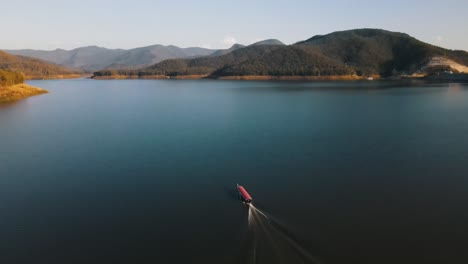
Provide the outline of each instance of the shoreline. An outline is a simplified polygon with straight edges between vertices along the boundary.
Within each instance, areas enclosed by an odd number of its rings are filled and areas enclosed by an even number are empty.
[[[366,77],[354,75],[332,76],[265,76],[257,75],[235,76],[229,76],[211,77],[208,75],[181,75],[177,76],[155,75],[144,76],[132,75],[127,76],[125,75],[114,75],[112,76],[93,76],[90,78],[97,80],[120,80],[125,79],[129,80],[136,79],[145,79],[149,80],[154,79],[154,80],[169,79],[195,80],[202,79],[227,80],[247,80],[264,81],[273,80],[296,81],[348,81],[369,80],[370,77],[372,81],[373,80],[377,80],[382,78],[376,75],[377,76]]]
[[[26,76],[25,80],[54,80],[67,79],[71,79],[88,78],[93,76],[89,74],[65,74],[63,75],[59,75],[41,76]]]
[[[288,81],[352,81],[365,80],[369,80],[370,77],[366,77],[354,75],[345,75],[341,76],[337,75],[325,76],[265,76],[249,75],[247,76],[226,76],[215,78],[221,80],[278,80],[283,81],[281,80]],[[380,76],[371,76],[372,80],[380,79]]]
[[[0,103],[12,102],[33,96],[39,95],[48,93],[48,91],[43,89],[26,84],[22,83],[24,84],[18,84],[10,86],[2,87],[0,87]]]
[[[221,76],[215,77],[208,75],[181,75],[177,76],[155,75],[144,76],[132,75],[94,76],[88,77],[95,80],[134,80],[138,79],[145,80],[161,80],[166,79],[171,80],[197,80],[201,79],[224,80],[262,81],[359,81],[388,80],[399,81],[397,80],[406,81],[410,80],[433,81],[464,82],[468,82],[468,74],[464,73],[458,74],[444,74],[423,76],[425,75],[412,76],[402,75],[383,78],[379,75],[365,76],[350,75],[314,76],[273,76],[257,75],[235,76]]]

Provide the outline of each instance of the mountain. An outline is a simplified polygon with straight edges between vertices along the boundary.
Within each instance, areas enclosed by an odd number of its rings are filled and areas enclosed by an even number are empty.
[[[96,77],[119,75],[147,78],[161,76],[201,75],[214,78],[230,76],[303,76],[314,77],[335,76],[377,76],[386,77],[405,74],[427,74],[428,65],[436,58],[444,58],[463,67],[468,65],[468,53],[464,51],[454,51],[431,45],[420,41],[406,34],[376,29],[358,29],[336,32],[321,36],[316,36],[292,45],[251,45],[220,56],[203,57],[191,59],[177,59],[167,60],[139,70],[109,71],[102,71],[94,73]],[[455,69],[447,64],[438,70]]]
[[[34,50],[4,50],[12,55],[19,55],[37,58],[68,67],[82,69],[89,72],[105,69],[111,69],[145,67],[167,59],[182,58],[188,58],[200,56],[206,56],[211,54],[217,50],[198,48],[181,48],[174,46],[155,45],[127,50],[121,49],[110,49],[94,46],[85,47],[74,49],[69,51],[61,49],[57,49],[52,51]]]
[[[93,73],[97,77],[106,77],[114,75],[138,76],[141,78],[147,78],[151,76],[172,76],[195,75],[208,75],[212,77],[257,75],[272,76],[297,76],[299,75],[308,76],[320,74],[325,75],[331,75],[336,74],[343,75],[352,74],[353,71],[340,62],[324,56],[310,47],[298,46],[259,45],[261,46],[251,46],[239,49],[225,55],[214,57],[203,57],[192,59],[177,59],[167,60],[149,67],[138,70],[100,71]]]
[[[5,70],[16,72],[20,72],[24,74],[27,78],[52,78],[59,77],[65,75],[80,74],[80,71],[67,68],[37,59],[21,56],[15,56],[2,51],[0,51],[0,69]]]
[[[75,50],[68,51],[61,49],[57,49],[52,51],[34,50],[6,50],[4,51],[14,55],[26,56],[40,59],[60,65],[68,67],[86,70],[92,69],[96,70],[104,68],[113,62],[115,57],[124,53],[124,50],[120,50],[118,49],[114,50],[93,46],[74,49]]]
[[[60,65],[72,68],[81,69],[85,71],[90,72],[106,69],[110,70],[121,69],[134,69],[146,67],[168,59],[187,58],[192,58],[204,56],[219,56],[227,54],[245,46],[238,44],[234,44],[231,48],[223,50],[215,50],[195,47],[189,48],[181,48],[171,45],[167,46],[159,45],[155,45],[127,50],[121,49],[110,49],[94,46],[83,47],[67,51],[68,50],[58,49],[50,51],[25,49],[26,50],[4,50],[11,54],[32,57],[40,59]],[[258,42],[251,45],[285,45],[279,41],[274,39]]]
[[[244,48],[246,46],[239,44],[235,43],[237,44],[235,44],[229,48],[224,50],[219,50],[211,54],[210,56],[214,57],[217,56],[221,56],[229,53],[238,49]]]
[[[286,45],[282,42],[276,39],[269,39],[261,41],[251,44],[250,46],[267,45],[280,45],[282,46]]]
[[[317,48],[320,52],[328,57],[338,60],[348,65],[365,74],[379,74],[385,76],[389,76],[396,72],[415,72],[434,57],[446,57],[464,65],[468,65],[468,53],[464,51],[454,51],[431,45],[420,41],[404,33],[393,32],[377,29],[356,29],[358,30],[341,31],[322,36],[316,36],[296,44]]]
[[[168,46],[158,45],[155,45],[146,47],[133,49],[129,50],[122,54],[116,57],[113,61],[113,65],[120,65],[120,67],[123,65],[134,67],[138,66],[142,67],[157,63],[168,59],[181,58],[187,58],[201,56],[206,56],[211,54],[215,51],[208,49],[193,47],[195,48],[180,48],[172,45]],[[112,65],[106,67],[112,69]]]
[[[224,50],[219,50],[210,55],[210,56],[214,57],[217,56],[221,56],[232,52],[233,51],[246,47],[246,46],[239,44],[235,43],[237,44],[235,44],[229,48]],[[278,40],[274,39],[267,39],[269,40],[265,40],[254,43],[248,46],[272,45],[280,45],[284,46],[285,44]]]

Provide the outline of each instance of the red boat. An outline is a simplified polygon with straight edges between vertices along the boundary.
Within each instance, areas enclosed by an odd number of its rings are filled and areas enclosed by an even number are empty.
[[[252,201],[252,199],[248,192],[246,191],[244,187],[239,185],[240,184],[237,184],[237,188],[239,192],[239,194],[242,200],[246,203],[251,203]]]

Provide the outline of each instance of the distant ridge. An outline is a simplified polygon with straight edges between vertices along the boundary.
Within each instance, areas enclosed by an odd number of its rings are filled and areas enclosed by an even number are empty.
[[[227,54],[232,52],[233,51],[246,47],[244,45],[238,44],[236,43],[228,49],[223,50],[219,50],[210,55],[210,56],[214,57],[215,56],[219,56]]]
[[[68,50],[58,49],[50,51],[36,50],[4,50],[12,55],[19,55],[37,58],[60,65],[73,68],[78,68],[88,72],[91,72],[103,69],[107,69],[127,67],[130,68],[144,67],[167,59],[180,58],[187,58],[210,55],[217,50],[206,49],[197,47],[191,48],[181,48],[174,46],[153,45],[149,46],[127,50],[121,49],[110,49],[94,46],[83,47],[67,51]]]
[[[157,44],[149,46],[131,49],[127,50],[123,49],[111,49],[95,46],[90,46],[82,47],[71,50],[58,49],[50,51],[26,49],[20,50],[4,50],[11,54],[31,57],[40,59],[60,65],[72,68],[81,69],[87,72],[92,72],[104,69],[112,70],[125,69],[134,69],[146,67],[168,59],[183,59],[207,56],[219,56],[227,54],[235,50],[246,47],[240,44],[235,44],[228,49],[222,49],[218,50],[195,47],[182,48],[172,45],[166,46]],[[254,45],[285,45],[278,40],[270,39],[251,44]]]
[[[248,46],[252,46],[267,45],[280,45],[282,46],[286,45],[282,42],[276,39],[269,39],[261,41],[260,41],[252,44]]]
[[[2,51],[0,51],[0,69],[23,73],[26,77],[31,79],[42,78],[58,78],[69,75],[68,76],[72,75],[81,74],[82,72],[78,70],[74,70],[37,59],[23,56],[18,56],[12,55]]]
[[[468,64],[468,53],[464,51],[454,51],[431,45],[420,41],[406,34],[378,29],[358,29],[353,30],[334,32],[326,35],[319,35],[292,45],[276,45],[276,40],[266,40],[246,47],[238,48],[228,53],[218,56],[201,57],[192,59],[175,59],[167,60],[139,70],[115,71],[101,71],[94,73],[95,77],[112,78],[113,75],[126,76],[130,78],[151,78],[186,76],[202,76],[210,78],[217,78],[251,76],[281,77],[296,76],[303,76],[311,78],[324,78],[328,76],[349,76],[345,78],[387,77],[413,74],[420,75],[429,74],[433,71],[452,71],[457,72],[461,69],[465,69]],[[437,58],[438,63],[429,63]],[[438,65],[436,69],[430,65]]]

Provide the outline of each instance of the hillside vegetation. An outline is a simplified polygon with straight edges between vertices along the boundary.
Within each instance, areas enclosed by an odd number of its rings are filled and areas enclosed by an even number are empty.
[[[337,32],[322,36],[316,36],[296,44],[318,48],[321,53],[328,57],[336,59],[364,74],[379,74],[383,76],[388,76],[404,72],[416,72],[433,57],[440,56],[452,59],[464,65],[468,65],[468,53],[463,51],[453,51],[422,42],[406,34],[402,33],[373,29],[359,29],[347,31]]]
[[[268,45],[269,46],[252,46],[236,50],[228,54],[216,57],[205,57],[187,60],[182,59],[172,60],[167,60],[147,68],[135,70],[100,71],[95,73],[95,76],[107,76],[118,75],[137,76],[142,77],[156,75],[173,76],[188,75],[210,75],[211,77],[232,76],[259,75],[284,76],[307,75],[344,75],[353,73],[353,70],[334,60],[324,56],[312,48],[302,47],[293,47]]]
[[[216,78],[235,76],[309,76],[316,77],[339,76],[378,76],[387,77],[396,75],[418,73],[434,57],[444,57],[463,65],[468,65],[468,53],[463,51],[453,51],[431,45],[420,41],[406,34],[376,29],[358,29],[354,30],[336,32],[322,36],[316,36],[292,45],[286,46],[274,41],[268,41],[263,45],[253,45],[245,47],[240,47],[228,53],[217,56],[204,57],[189,59],[177,59],[167,60],[151,66],[137,70],[131,70],[99,71],[94,73],[95,78],[111,78],[115,76],[133,78],[147,78],[164,76],[172,77],[192,75]]]
[[[0,70],[0,87],[4,87],[22,83],[24,82],[24,75],[21,73],[17,72],[13,72],[4,70]]]
[[[23,73],[26,78],[31,79],[53,78],[68,75],[80,74],[81,72],[77,70],[73,70],[37,59],[26,57],[20,56],[16,56],[0,51],[0,69],[15,72]]]

